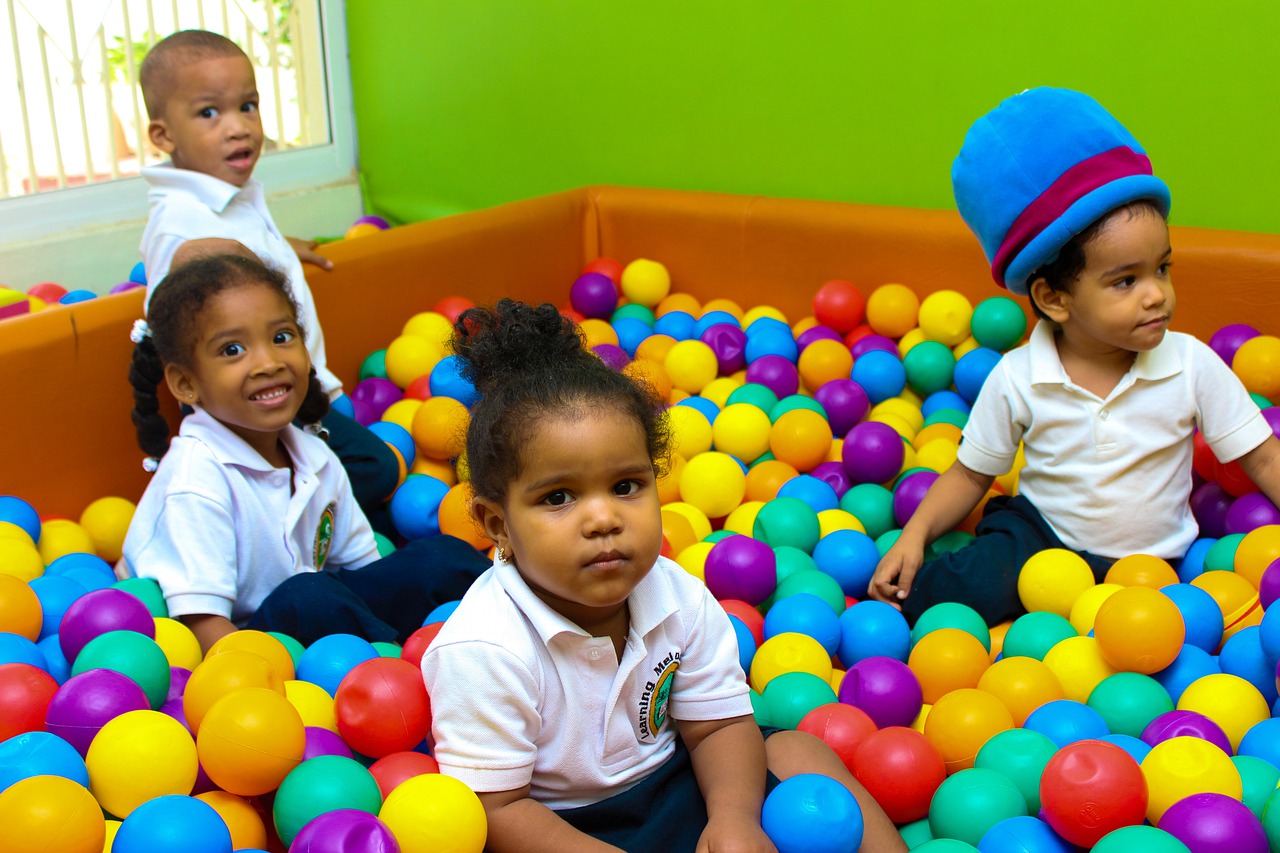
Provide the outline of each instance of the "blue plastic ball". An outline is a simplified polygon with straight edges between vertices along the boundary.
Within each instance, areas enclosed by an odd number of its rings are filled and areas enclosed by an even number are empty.
[[[1052,830],[1048,824],[1038,818],[1024,815],[1004,819],[992,826],[982,837],[977,846],[979,853],[1072,853],[1077,849]]]
[[[769,327],[748,336],[745,349],[746,362],[750,364],[760,358],[771,355],[782,357],[793,363],[797,361],[799,353],[799,348],[789,328],[785,330]]]
[[[841,639],[837,652],[840,661],[846,669],[866,658],[876,656],[890,657],[905,663],[908,659],[910,648],[910,629],[902,613],[887,603],[873,600],[858,601],[840,615]]]
[[[70,743],[60,737],[44,731],[32,731],[15,735],[0,743],[0,793],[22,779],[39,775],[53,775],[67,778],[87,788],[89,784],[89,777],[84,759]]]
[[[1140,738],[1125,734],[1107,734],[1098,739],[1118,745],[1131,755],[1137,763],[1141,764],[1152,747]]]
[[[1218,657],[1218,662],[1222,672],[1242,678],[1254,685],[1270,705],[1278,699],[1275,663],[1269,663],[1261,641],[1262,632],[1259,625],[1242,628],[1230,637],[1223,645]]]
[[[742,620],[733,614],[729,614],[730,623],[733,628],[737,642],[739,662],[745,674],[750,672],[751,663],[758,648],[755,638],[751,631]]]
[[[1164,669],[1152,675],[1166,690],[1176,704],[1187,687],[1196,680],[1204,676],[1222,672],[1216,659],[1207,652],[1197,646],[1185,643],[1172,664]]]
[[[872,350],[863,354],[856,359],[851,370],[851,378],[863,388],[872,404],[877,404],[885,400],[900,395],[906,387],[906,372],[903,363],[893,354],[880,350]]]
[[[709,423],[714,423],[716,417],[720,411],[720,407],[713,401],[707,398],[695,395],[687,397],[679,401],[677,405],[687,406],[695,409],[702,413],[707,419]]]
[[[428,475],[415,475],[408,478],[394,493],[389,505],[392,522],[398,532],[407,539],[414,540],[440,534],[438,513],[440,504],[450,488],[446,483]]]
[[[61,648],[59,634],[55,633],[37,640],[37,647],[46,659],[47,664],[46,671],[60,684],[64,683],[71,675],[72,665],[67,660]]]
[[[355,417],[354,402],[347,394],[341,392],[330,404],[331,410],[352,419]]]
[[[230,831],[223,819],[212,806],[194,797],[179,795],[164,795],[144,802],[126,817],[118,829],[111,849],[113,853],[232,853],[232,844]]]
[[[1216,650],[1221,643],[1224,627],[1224,620],[1221,608],[1211,594],[1199,587],[1184,582],[1167,585],[1159,590],[1174,602],[1182,615],[1185,626],[1185,643],[1198,647],[1211,654]]]
[[[838,782],[826,776],[817,774],[799,774],[782,781],[766,798],[761,812],[761,825],[780,853],[854,853],[861,844],[864,828],[861,810],[852,794]]]
[[[812,557],[819,570],[836,579],[845,595],[855,598],[866,598],[869,583],[880,558],[879,550],[871,536],[856,530],[847,529],[833,531],[820,539],[813,549]]]
[[[299,657],[296,667],[296,675],[299,680],[310,682],[324,688],[330,696],[334,696],[342,680],[350,670],[360,663],[379,657],[379,652],[365,639],[349,634],[332,634],[320,638],[307,647]]]
[[[1265,760],[1275,766],[1280,767],[1280,718],[1274,716],[1257,722],[1249,728],[1241,739],[1237,749],[1237,754],[1251,756]]]
[[[666,335],[678,341],[690,339],[696,337],[695,330],[698,321],[688,312],[678,311],[669,311],[656,319],[653,328],[653,333]]]
[[[827,602],[815,595],[802,592],[779,599],[769,609],[764,618],[764,636],[766,640],[783,633],[795,633],[807,635],[821,644],[828,655],[835,655],[841,638],[841,630],[838,617]]]
[[[444,622],[457,608],[461,601],[449,601],[441,604],[436,607],[427,615],[422,624],[427,625],[439,622]]]
[[[429,376],[429,386],[432,396],[454,398],[468,408],[472,407],[479,397],[474,385],[461,374],[461,361],[458,356],[450,354],[440,359],[432,369]]]
[[[1102,715],[1084,703],[1066,699],[1061,699],[1046,703],[1033,711],[1025,720],[1023,728],[1038,731],[1051,739],[1059,749],[1077,741],[1100,738],[1110,733]]]
[[[966,414],[970,412],[971,406],[967,400],[954,390],[940,390],[928,395],[921,404],[921,413],[927,418],[936,412],[945,409],[952,409]]]
[[[631,317],[619,317],[613,320],[612,325],[621,347],[629,356],[634,357],[637,349],[642,342],[654,333],[653,327],[641,320]]]
[[[1217,538],[1200,538],[1193,542],[1177,567],[1177,573],[1181,583],[1188,584],[1196,577],[1203,573],[1205,569],[1204,565],[1205,557],[1217,542]]]
[[[144,263],[139,260],[132,268],[128,277],[129,281],[145,285],[147,280]]]
[[[0,665],[14,663],[20,663],[27,664],[48,672],[48,662],[34,641],[15,633],[0,631]]]
[[[725,324],[741,329],[740,321],[732,313],[722,310],[714,310],[704,314],[695,321],[693,333],[693,337],[700,338],[707,330],[716,325]]]
[[[964,354],[956,363],[954,374],[954,382],[956,389],[965,400],[972,404],[976,399],[981,388],[987,377],[1001,359],[1001,353],[985,347],[978,347]]]
[[[839,500],[834,488],[828,483],[809,474],[801,474],[785,482],[777,493],[777,497],[789,497],[798,499],[809,505],[816,512],[839,508]]]
[[[42,609],[42,626],[38,639],[43,639],[57,632],[63,616],[72,603],[89,591],[82,584],[72,578],[61,575],[52,575],[47,573],[31,580],[28,585],[36,594]]]
[[[0,495],[0,520],[13,524],[21,528],[30,536],[33,541],[38,543],[41,531],[41,523],[38,515],[34,508],[26,501],[15,496],[5,495]]]
[[[1259,626],[1259,638],[1266,660],[1273,671],[1280,665],[1280,608],[1271,607],[1266,610]]]
[[[66,293],[58,300],[59,304],[68,305],[91,300],[97,298],[98,293],[85,289],[75,289]]]
[[[384,442],[395,448],[400,454],[407,466],[411,466],[416,458],[416,445],[410,432],[399,424],[389,421],[375,421],[368,426],[368,430]]]

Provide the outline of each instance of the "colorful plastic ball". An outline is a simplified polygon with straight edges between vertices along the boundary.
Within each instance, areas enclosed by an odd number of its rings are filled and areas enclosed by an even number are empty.
[[[1267,526],[1274,526],[1280,523],[1280,511],[1262,492],[1251,492],[1239,496],[1228,509],[1224,522],[1226,534],[1246,534]]]
[[[922,689],[924,702],[932,704],[951,691],[963,688],[975,688],[990,663],[988,651],[972,634],[957,628],[939,628],[921,637],[912,648],[907,663],[918,679]]]
[[[655,261],[639,258],[627,264],[622,270],[620,284],[623,295],[630,301],[652,308],[656,306],[670,293],[671,285],[670,275],[664,265]]]
[[[117,831],[112,847],[112,853],[232,853],[231,833],[222,817],[213,806],[194,797],[170,794],[158,797],[140,805],[126,817]]]
[[[894,515],[897,525],[904,528],[939,475],[933,471],[917,471],[906,476],[898,483],[893,492],[894,498],[893,503]]]
[[[1103,656],[1115,669],[1150,674],[1164,669],[1175,659],[1185,640],[1185,629],[1181,612],[1171,598],[1149,587],[1135,586],[1123,588],[1107,598],[1099,607],[1094,624],[1094,633]]]
[[[210,655],[192,671],[182,696],[182,705],[185,718],[193,733],[198,733],[209,710],[220,700],[234,691],[249,688],[267,689],[284,697],[284,674],[268,658],[244,648],[226,648],[219,653]]]
[[[1247,731],[1257,723],[1271,716],[1267,702],[1255,686],[1244,679],[1227,673],[1206,675],[1187,686],[1177,701],[1177,710],[1190,710],[1204,715],[1220,726],[1230,742],[1233,752]]]
[[[892,508],[892,493],[879,483],[861,483],[853,485],[841,496],[840,507],[855,516],[862,524],[868,536],[876,539],[895,527]]]
[[[1092,849],[1096,853],[1131,853],[1136,850],[1145,853],[1192,853],[1185,844],[1165,831],[1152,826],[1143,824],[1120,828],[1105,835]]]
[[[0,630],[0,664],[22,663],[47,671],[47,660],[36,643],[24,636]]]
[[[619,295],[616,283],[605,274],[594,272],[585,272],[574,281],[570,288],[569,298],[573,308],[585,317],[594,318],[608,318],[617,307]]]
[[[126,818],[140,805],[159,796],[190,793],[197,778],[197,747],[183,724],[157,711],[139,710],[127,712],[107,722],[92,741],[85,759],[90,779],[90,789],[102,808],[116,817]]]
[[[401,783],[415,776],[440,772],[435,758],[416,751],[402,751],[389,754],[378,759],[367,769],[374,778],[384,799]]]
[[[861,845],[864,827],[862,812],[855,798],[843,785],[827,776],[811,773],[802,773],[783,780],[766,797],[761,813],[761,826],[780,853],[854,853]]]
[[[117,630],[101,634],[90,641],[78,654],[72,667],[72,674],[76,675],[94,669],[111,669],[126,675],[143,689],[153,709],[158,709],[164,703],[170,684],[170,665],[163,651],[151,637],[131,630]]]
[[[1064,698],[1064,692],[1058,679],[1044,663],[1034,658],[1015,656],[996,660],[981,676],[977,684],[978,689],[988,692],[1001,701],[1009,711],[1015,725],[1022,726],[1030,714],[1044,705]]]
[[[1247,732],[1240,742],[1237,749],[1238,755],[1257,757],[1275,766],[1280,766],[1280,717],[1272,717],[1258,723]]]
[[[1021,304],[1006,297],[990,297],[982,301],[974,308],[971,320],[971,331],[973,336],[981,346],[1000,352],[1010,349],[1021,341],[1026,331],[1027,323],[1026,314]]]
[[[753,537],[775,548],[785,546],[794,547],[808,554],[812,552],[819,540],[821,531],[816,512],[801,500],[794,498],[779,497],[767,502],[757,514],[753,527]]]
[[[36,647],[46,660],[42,668],[54,678],[57,683],[64,683],[71,675],[71,666],[62,655],[57,635],[54,634],[37,642]]]
[[[42,628],[49,620],[44,611],[38,588],[23,582],[19,578],[0,572],[0,627],[34,642],[46,634]],[[46,591],[46,596],[55,607],[59,604],[53,600],[52,591]],[[45,579],[37,576],[31,583]],[[54,630],[47,633],[56,633],[56,623]]]
[[[390,502],[390,515],[397,532],[408,539],[421,539],[439,534],[439,507],[451,487],[446,483],[427,474],[408,478],[394,493]]]
[[[122,497],[107,496],[93,501],[83,511],[79,519],[79,524],[88,534],[94,545],[95,554],[112,564],[121,558],[123,541],[136,508],[134,503]]]
[[[782,485],[778,492],[777,497],[793,497],[801,500],[819,513],[838,509],[839,499],[834,487],[814,474],[800,474]],[[827,462],[821,464],[830,466],[834,465],[843,476],[843,467],[838,463]]]
[[[39,516],[35,509],[26,501],[21,498],[10,495],[0,495],[0,521],[11,523],[23,529],[28,535],[33,543],[38,543],[41,537],[41,524]]]
[[[305,726],[325,728],[335,733],[337,732],[337,724],[333,706],[333,699],[325,689],[310,682],[298,680],[285,681],[284,688],[285,697],[298,712]]]
[[[1264,812],[1267,801],[1280,785],[1280,768],[1263,759],[1254,756],[1238,754],[1232,757],[1232,761],[1241,775],[1243,792],[1243,802],[1256,815],[1261,818]]]
[[[72,746],[56,735],[41,731],[32,731],[17,735],[0,742],[0,793],[23,779],[33,776],[52,775],[60,776],[87,787],[89,783],[88,773],[83,758]]]
[[[716,358],[718,376],[728,376],[744,368],[747,362],[746,355],[747,335],[735,325],[728,323],[715,323],[700,333],[698,339],[709,347]]]
[[[1226,533],[1226,516],[1234,499],[1216,482],[1209,481],[1202,484],[1193,490],[1189,504],[1202,536],[1214,539],[1221,537]],[[1181,567],[1178,574],[1185,581],[1191,580]]]
[[[1208,344],[1228,366],[1232,365],[1236,352],[1244,342],[1258,336],[1260,332],[1249,324],[1237,323],[1221,327],[1214,332],[1209,339]]]
[[[105,824],[102,812],[91,794],[84,786],[59,775],[37,775],[18,781],[0,793],[0,844],[9,853],[100,853],[104,850]]]
[[[290,853],[398,853],[400,848],[392,832],[375,815],[356,809],[337,809],[319,815],[304,825],[295,837],[289,848]]]
[[[955,291],[943,289],[932,292],[924,298],[919,307],[919,326],[927,340],[940,343],[948,347],[956,346],[969,337],[974,309],[967,297]]]
[[[917,325],[920,302],[919,297],[907,286],[895,283],[881,285],[874,289],[867,301],[865,313],[867,323],[876,333],[891,338],[899,338]]]
[[[846,435],[841,451],[843,463],[851,481],[855,483],[884,483],[893,479],[901,469],[905,452],[901,436],[891,427],[886,424],[874,421],[867,421],[854,426]]]
[[[1026,853],[1030,851],[1037,853],[1070,853],[1074,848],[1061,837],[1044,821],[1028,815],[1005,819],[988,830],[978,844],[978,850],[982,853]]]
[[[1183,842],[1194,853],[1268,853],[1269,848],[1267,836],[1260,820],[1241,801],[1220,793],[1206,792],[1189,796],[1171,805],[1158,822],[1158,827]]]
[[[92,640],[110,631],[134,631],[153,639],[155,635],[155,622],[147,607],[137,598],[122,590],[109,588],[90,591],[69,606],[58,628],[60,644],[67,659],[73,662],[82,649]]]
[[[1040,793],[1043,814],[1054,831],[1073,844],[1089,848],[1108,832],[1122,827],[1141,823],[1147,811],[1148,797],[1146,780],[1139,766],[1128,753],[1116,745],[1097,740],[1083,740],[1065,746],[1047,763],[1042,777]]]
[[[761,604],[775,591],[777,582],[776,555],[768,544],[746,536],[729,536],[715,543],[707,555],[704,569],[707,587],[716,599],[737,599],[753,604]]]
[[[1099,738],[1109,733],[1104,720],[1098,712],[1083,703],[1068,699],[1050,701],[1034,711],[1026,718],[1023,727],[1044,734],[1060,748],[1078,741]]]
[[[1188,644],[1183,647],[1175,661],[1169,667],[1153,676],[1165,689],[1176,703],[1187,686],[1203,676],[1221,672],[1216,659],[1203,649]]]
[[[841,635],[839,619],[825,601],[811,594],[801,593],[781,599],[774,604],[765,615],[764,632],[766,640],[780,634],[797,633],[808,635],[820,643],[830,657],[836,653]]]
[[[830,656],[818,641],[804,634],[789,633],[777,635],[764,641],[760,646],[753,660],[750,674],[750,684],[760,694],[774,678],[789,672],[805,672],[829,683],[831,672]]]
[[[947,389],[951,386],[955,364],[955,356],[947,346],[936,341],[926,340],[912,347],[904,356],[902,360],[907,383],[914,391],[922,395],[927,395]]]
[[[1250,393],[1255,393],[1274,401],[1280,396],[1280,337],[1262,334],[1245,340],[1238,348],[1231,363],[1231,368]]]
[[[862,710],[881,728],[892,726],[910,726],[919,714],[923,703],[921,688],[916,676],[906,664],[895,658],[880,656],[871,656],[850,665],[838,691],[839,700]]]
[[[977,848],[973,845],[951,838],[937,838],[926,841],[918,847],[909,848],[917,853],[977,853]]]
[[[769,440],[772,424],[766,412],[753,404],[745,403],[730,403],[716,417],[711,426],[714,446],[718,451],[731,455],[749,464],[769,450]]]
[[[979,347],[966,353],[956,361],[953,378],[956,389],[966,401],[972,404],[977,398],[979,392],[987,377],[1002,357],[999,352],[985,347]]]
[[[879,552],[873,539],[865,533],[855,530],[837,530],[821,538],[814,547],[812,556],[819,570],[835,578],[846,595],[856,598],[865,597],[867,589],[880,558]]]
[[[213,790],[197,794],[194,798],[213,808],[229,830],[233,849],[239,851],[265,848],[268,844],[267,833],[263,818],[253,804],[244,798],[219,790]]]
[[[910,629],[900,611],[884,602],[867,600],[858,602],[839,615],[841,636],[837,651],[838,658],[847,668],[868,657],[875,656],[887,656],[905,662],[910,651]]]
[[[1230,756],[1232,752],[1232,746],[1225,733],[1218,724],[1204,715],[1193,711],[1176,709],[1157,716],[1144,728],[1140,736],[1143,741],[1153,746],[1176,737],[1194,737],[1212,744]]]
[[[972,767],[978,751],[993,736],[1014,726],[1010,712],[998,698],[991,694],[975,688],[959,688],[940,696],[932,705],[924,724],[924,735],[938,750],[942,756],[948,774]]]
[[[59,575],[73,579],[80,583],[89,591],[112,587],[116,581],[113,569],[106,561],[94,554],[86,553],[70,553],[56,559],[45,569],[45,575]]]
[[[81,756],[86,755],[94,737],[107,722],[127,712],[151,709],[151,704],[140,686],[125,675],[109,669],[93,669],[74,676],[67,680],[50,699],[45,715],[45,729],[68,742]]]
[[[1028,814],[1025,798],[1012,781],[996,771],[976,767],[958,771],[942,783],[934,795],[929,814],[930,827],[935,838],[949,838],[977,845],[987,831],[1004,819]]]
[[[866,713],[851,705],[837,701],[815,707],[803,716],[796,729],[819,738],[831,748],[850,772],[854,772],[854,761],[857,750],[865,739],[877,731],[876,725]]]
[[[1093,572],[1086,561],[1073,551],[1055,548],[1041,551],[1029,558],[1020,571],[1017,584],[1019,597],[1028,612],[1047,611],[1068,618],[1076,598],[1095,583]]]
[[[804,593],[813,595],[825,601],[834,612],[840,612],[848,605],[848,600],[836,580],[830,576],[812,567],[812,561],[806,553],[794,547],[781,546],[776,549],[778,555],[780,580],[775,595],[775,600],[781,600],[789,596]]]
[[[324,755],[336,755],[354,759],[354,752],[339,735],[326,728],[314,726],[305,726],[303,759],[304,761]]]
[[[689,460],[680,479],[680,495],[682,500],[696,507],[709,518],[720,518],[726,516],[741,504],[746,492],[746,473],[739,462],[728,454],[713,451],[696,454]]]
[[[1212,596],[1204,590],[1194,585],[1183,583],[1174,583],[1161,588],[1160,592],[1174,602],[1181,614],[1185,630],[1185,643],[1202,649],[1212,654],[1221,644],[1223,629],[1223,615]]]
[[[797,367],[791,360],[779,355],[768,354],[761,356],[748,364],[746,375],[746,382],[762,384],[778,397],[782,398],[797,393],[799,386],[799,376]]]
[[[799,347],[789,327],[782,323],[774,324],[757,323],[746,336],[744,355],[747,365],[765,357],[782,358],[792,365],[797,367]],[[699,321],[700,326],[705,324],[705,318]]]
[[[835,702],[837,698],[828,675],[824,677],[806,672],[784,672],[769,680],[760,692],[766,714],[772,725],[787,729],[795,729],[806,715],[818,707]]]
[[[814,315],[818,322],[833,329],[843,335],[858,326],[862,321],[865,314],[866,299],[858,288],[846,280],[834,279],[823,284],[814,295],[812,302]]]
[[[411,749],[423,740],[430,727],[430,714],[427,696],[420,671],[405,660],[379,657],[359,663],[343,678],[335,696],[334,709],[340,735],[357,752],[375,758],[395,752]]]
[[[477,796],[460,781],[441,774],[428,774],[408,779],[393,790],[381,807],[378,816],[397,838],[401,853],[481,853],[487,836],[487,822],[484,809]]]
[[[280,782],[272,806],[275,827],[282,841],[289,845],[305,826],[320,815],[339,809],[353,809],[375,816],[382,805],[382,796],[374,776],[361,764],[352,758],[330,755],[310,759],[299,764]]]
[[[1176,802],[1194,794],[1209,792],[1222,794],[1240,801],[1243,793],[1241,777],[1228,755],[1215,745],[1195,737],[1176,737],[1154,745],[1141,764],[1150,795],[1146,816],[1149,821],[1158,825],[1166,810]]]
[[[896,355],[879,350],[872,350],[858,357],[851,370],[851,379],[862,387],[873,404],[898,396],[906,388],[907,376],[906,369],[902,362]]]
[[[1024,797],[1029,815],[1040,811],[1040,781],[1045,767],[1059,747],[1045,735],[1035,730],[1020,728],[1012,728],[993,735],[979,750],[974,760],[974,767],[995,771],[1012,781]]]
[[[795,408],[780,415],[774,423],[770,433],[770,449],[776,458],[791,465],[801,472],[808,472],[827,459],[831,449],[832,431],[824,415],[805,408]]]
[[[1105,679],[1093,690],[1088,699],[1088,706],[1098,712],[1110,732],[1140,737],[1148,725],[1159,716],[1174,710],[1172,699],[1160,684],[1149,676],[1132,672],[1120,672]]]
[[[199,728],[196,741],[201,766],[218,788],[242,796],[254,796],[274,790],[291,770],[301,762],[305,749],[305,728],[298,712],[282,694],[264,688],[248,687],[227,694],[210,707]]]
[[[1273,705],[1277,699],[1276,673],[1278,660],[1273,657],[1263,648],[1261,626],[1251,626],[1236,633],[1223,646],[1219,654],[1219,665],[1224,673],[1243,678],[1255,687],[1268,705]],[[1273,617],[1271,626],[1274,630],[1280,619]]]

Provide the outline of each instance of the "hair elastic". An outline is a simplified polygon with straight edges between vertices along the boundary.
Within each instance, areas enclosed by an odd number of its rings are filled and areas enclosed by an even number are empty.
[[[139,344],[145,339],[151,336],[151,332],[148,323],[143,319],[134,320],[129,336],[131,341],[135,344]]]

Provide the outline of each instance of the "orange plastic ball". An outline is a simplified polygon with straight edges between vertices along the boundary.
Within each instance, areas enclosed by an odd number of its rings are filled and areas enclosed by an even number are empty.
[[[251,652],[260,656],[267,660],[275,674],[283,681],[294,679],[295,675],[294,661],[287,647],[277,638],[266,632],[249,629],[243,629],[226,635],[215,642],[206,655],[206,659],[233,650]]]
[[[809,344],[800,354],[798,360],[798,370],[804,386],[814,392],[827,382],[835,380],[848,379],[853,363],[853,357],[850,351],[840,340],[820,339]]]
[[[975,636],[958,628],[938,628],[921,637],[909,654],[908,665],[919,680],[925,704],[934,704],[943,696],[954,690],[976,687],[982,675],[990,664],[987,649]]]
[[[423,401],[413,416],[411,432],[418,451],[426,456],[436,460],[447,460],[459,456],[465,448],[466,431],[470,423],[470,415],[464,403],[449,397],[433,397]]]
[[[442,500],[438,512],[441,533],[453,536],[467,542],[479,550],[484,550],[493,545],[471,512],[471,503],[472,491],[469,484],[456,484],[451,487]]]
[[[243,649],[231,648],[217,655],[209,656],[191,673],[183,694],[183,707],[185,718],[192,732],[198,733],[208,710],[221,699],[233,691],[250,688],[265,689],[284,697],[284,679],[282,672],[260,654]]]
[[[1104,578],[1105,582],[1128,586],[1141,586],[1157,589],[1179,582],[1178,575],[1169,563],[1161,558],[1145,554],[1135,554],[1122,557],[1114,562]]]
[[[797,408],[783,414],[774,423],[769,436],[770,448],[776,458],[791,465],[801,472],[810,471],[826,460],[832,439],[831,427],[825,417],[809,409]]]
[[[10,574],[0,573],[0,629],[22,636],[32,641],[38,640],[43,619],[43,609],[39,599],[28,583]]]
[[[895,283],[880,285],[873,291],[866,304],[866,321],[873,331],[884,336],[896,339],[905,334],[917,325],[920,302],[919,297],[907,286]]]
[[[233,850],[250,849],[267,849],[267,831],[262,817],[250,802],[242,797],[220,790],[214,790],[195,795],[196,799],[203,801],[214,809],[226,824],[230,832]]]
[[[924,736],[942,753],[947,774],[973,767],[978,750],[994,735],[1013,728],[1014,722],[1010,712],[999,698],[982,690],[973,688],[960,688],[946,694],[934,702],[924,725]]]
[[[1262,575],[1272,562],[1280,558],[1280,524],[1259,526],[1246,534],[1238,544],[1234,557],[1234,571],[1253,585],[1256,590],[1260,585]]]
[[[1180,611],[1172,599],[1157,590],[1142,585],[1123,588],[1108,598],[1099,608],[1094,624],[1094,633],[1100,652],[1109,664],[1118,670],[1152,674],[1168,667],[1177,656],[1185,640],[1185,625]]]
[[[988,692],[1000,700],[1010,712],[1014,725],[1021,727],[1032,711],[1049,702],[1065,698],[1063,688],[1056,675],[1041,661],[1027,656],[1014,656],[996,661],[983,673],[977,685],[978,689]]]
[[[214,784],[225,791],[242,796],[256,796],[276,789],[288,773],[302,761],[305,748],[305,729],[300,714],[281,693],[262,688],[250,687],[229,693],[210,706],[197,735],[196,746],[200,764]]]

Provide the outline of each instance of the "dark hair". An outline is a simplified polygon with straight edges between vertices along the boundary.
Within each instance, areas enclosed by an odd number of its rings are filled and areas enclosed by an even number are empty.
[[[1164,215],[1154,201],[1147,199],[1138,199],[1111,210],[1074,236],[1061,248],[1055,258],[1036,269],[1028,278],[1028,285],[1043,277],[1050,289],[1056,292],[1069,292],[1087,264],[1086,247],[1105,225],[1122,212],[1126,212],[1130,220],[1142,214],[1151,213],[1164,219]],[[1036,302],[1028,287],[1028,297],[1035,316],[1046,321],[1050,319]]]
[[[183,30],[174,33],[158,42],[144,57],[139,70],[139,83],[149,117],[154,120],[162,114],[167,100],[173,89],[179,67],[189,62],[212,58],[247,56],[243,50],[234,42],[222,35],[204,30]]]
[[[148,312],[149,333],[135,344],[129,373],[135,404],[132,415],[140,448],[153,457],[162,457],[168,448],[170,434],[169,425],[159,411],[158,387],[164,380],[164,367],[168,363],[190,368],[194,349],[194,336],[199,318],[207,302],[216,295],[237,286],[259,284],[280,292],[297,319],[297,309],[286,276],[253,260],[237,255],[215,255],[194,260],[171,272],[155,290]],[[329,410],[328,398],[322,390],[313,366],[309,374],[307,391],[297,416],[304,423],[317,423]]]
[[[505,298],[493,308],[467,309],[456,321],[453,348],[461,360],[461,374],[473,383],[481,396],[472,410],[465,446],[474,495],[498,502],[504,501],[508,486],[522,471],[522,450],[534,429],[549,417],[587,407],[626,412],[644,431],[649,456],[659,474],[666,470],[670,439],[661,399],[649,385],[612,369],[586,347],[577,327],[549,303],[535,307]]]

